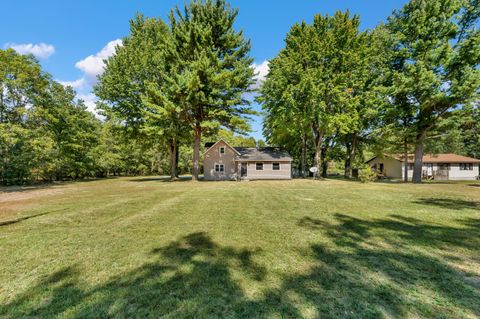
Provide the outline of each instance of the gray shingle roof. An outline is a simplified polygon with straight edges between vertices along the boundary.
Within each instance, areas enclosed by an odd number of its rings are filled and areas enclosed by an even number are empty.
[[[285,151],[279,148],[275,147],[253,148],[235,147],[233,148],[241,154],[235,158],[238,160],[255,161],[292,161],[292,157]]]

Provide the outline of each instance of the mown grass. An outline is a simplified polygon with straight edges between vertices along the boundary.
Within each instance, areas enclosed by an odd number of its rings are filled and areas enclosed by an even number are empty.
[[[308,180],[249,182],[169,182],[154,178],[122,178],[53,186],[40,189],[0,188],[0,318],[34,317],[43,318],[289,318],[480,318],[480,183],[453,183],[418,185],[387,183],[364,184],[339,180],[314,181]]]

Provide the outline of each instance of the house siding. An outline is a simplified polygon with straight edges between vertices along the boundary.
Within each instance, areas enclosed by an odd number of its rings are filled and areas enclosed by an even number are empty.
[[[248,162],[247,169],[247,176],[244,178],[250,180],[267,179],[272,179],[270,180],[279,179],[291,179],[292,177],[291,166],[291,162],[257,161],[259,162]],[[256,163],[263,163],[263,170],[256,171]],[[272,170],[273,163],[280,163],[280,170]],[[238,167],[241,165],[239,160]]]
[[[449,173],[449,180],[475,180],[479,174],[479,164],[473,164],[473,170],[460,170],[460,163],[451,163]],[[439,169],[439,163],[433,163],[433,172]],[[408,178],[411,179],[413,178],[413,170],[408,170]],[[423,170],[427,170],[428,166],[427,163],[423,163]],[[402,166],[402,172],[404,171]]]
[[[380,158],[378,157],[369,162],[369,164],[372,168],[376,163],[378,165],[377,166],[383,162],[384,166],[383,175],[388,177],[390,178],[401,179],[403,175],[402,174],[403,170],[401,162],[392,158],[384,157],[386,158]]]
[[[475,180],[479,174],[479,164],[473,164],[473,170],[460,170],[460,164],[455,163],[451,165],[449,173],[449,179],[454,180]]]
[[[425,170],[429,171],[429,174],[434,172],[430,172],[431,170],[435,171],[439,169],[438,168],[437,164],[434,163],[433,165],[433,169],[430,168],[427,164],[428,163],[423,163],[422,170],[422,171],[426,171]],[[408,169],[408,179],[411,180],[413,179],[413,169]],[[401,168],[402,172],[402,179],[404,175],[403,176],[405,169],[403,161],[402,164]]]
[[[404,173],[404,163],[392,158],[376,158],[369,162],[370,167],[376,164],[384,163],[384,175],[390,178],[399,179],[403,179]],[[460,170],[460,163],[451,163],[449,173],[449,180],[475,180],[479,174],[480,169],[479,164],[475,163],[473,165],[473,170]],[[413,170],[408,169],[408,178],[410,181],[413,177]],[[429,170],[429,163],[425,162],[423,166],[422,170]],[[433,163],[433,171],[438,170],[440,164],[436,163]]]
[[[240,157],[238,152],[224,141],[220,140],[208,149],[204,154],[203,168],[205,180],[219,181],[220,180],[234,180],[240,177],[241,167],[242,163],[247,163],[247,175],[242,178],[248,180],[260,180],[291,179],[292,177],[291,161],[283,159],[273,160],[260,160],[256,161]],[[224,172],[216,172],[214,167],[218,164],[224,164]],[[256,163],[263,163],[264,165],[263,170],[256,171]],[[273,163],[280,163],[280,170],[273,170]],[[225,153],[221,154],[219,149],[223,147],[225,148]]]
[[[207,151],[204,155],[204,180],[230,180],[235,178],[236,174],[236,166],[234,160],[236,153],[233,149],[224,142],[220,141]],[[224,164],[225,172],[215,172],[215,164]],[[220,148],[225,146],[225,153],[223,154],[220,153]]]

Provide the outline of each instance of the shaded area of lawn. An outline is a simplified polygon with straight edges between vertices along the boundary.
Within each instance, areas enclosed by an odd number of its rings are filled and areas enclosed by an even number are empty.
[[[13,206],[15,214],[0,229],[0,318],[204,318],[475,318],[480,317],[480,195],[475,183],[413,185],[386,183],[361,184],[353,181],[329,180],[318,182],[303,180],[242,183],[232,182],[166,183],[164,178],[127,178],[88,183],[68,184],[57,188],[18,193],[4,193],[0,209]]]
[[[471,201],[459,199],[443,198],[421,198],[413,202],[420,204],[432,206],[435,206],[446,209],[458,210],[467,209],[471,209],[480,208],[480,202]]]
[[[432,249],[468,249],[477,256],[480,251],[480,219],[468,219],[461,221],[465,227],[447,227],[427,224],[418,219],[394,215],[387,219],[365,220],[342,214],[336,214],[337,223],[333,224],[309,217],[300,218],[299,226],[326,233],[336,243],[331,248],[318,244],[312,245],[310,253],[315,256],[320,263],[311,272],[301,277],[295,276],[286,280],[285,289],[292,288],[307,297],[313,303],[317,300],[330,300],[329,305],[341,304],[339,309],[324,308],[318,307],[320,312],[327,316],[364,318],[368,317],[381,318],[386,314],[394,317],[409,317],[413,314],[420,317],[439,318],[445,317],[454,318],[466,317],[467,314],[476,317],[480,316],[480,285],[475,284],[468,278],[475,275],[452,268],[439,257],[423,252]],[[378,238],[379,233],[383,234],[382,239]],[[435,304],[432,300],[443,301]]]
[[[119,178],[115,176],[111,176],[104,178],[89,178],[74,180],[76,179],[70,180],[65,180],[49,182],[45,181],[46,182],[28,184],[22,185],[14,185],[8,186],[0,185],[0,193],[13,193],[30,192],[30,191],[47,189],[55,187],[74,184],[95,182],[103,180],[113,180]]]
[[[250,299],[232,275],[233,270],[261,284],[265,279],[269,268],[253,261],[255,256],[262,253],[262,249],[242,249],[219,245],[205,232],[192,233],[161,247],[151,250],[147,257],[150,261],[132,271],[116,276],[105,283],[92,288],[85,288],[81,281],[81,270],[74,265],[55,272],[9,303],[1,306],[0,315],[10,318],[26,317],[123,318],[169,317],[174,318],[215,318],[308,317],[349,318],[418,317],[443,318],[480,317],[480,286],[470,278],[470,274],[454,268],[439,256],[428,254],[428,249],[465,249],[477,256],[480,251],[480,219],[462,219],[459,228],[428,224],[416,218],[394,215],[384,218],[367,220],[344,214],[336,214],[334,223],[307,216],[300,218],[297,223],[298,231],[306,230],[321,233],[330,243],[314,243],[307,249],[297,253],[313,260],[312,266],[306,270],[283,275],[279,286],[275,288],[265,286],[260,297]],[[379,241],[378,234],[383,234]]]
[[[70,317],[82,318],[87,317],[94,318],[105,317],[124,318],[139,317],[137,318],[169,316],[174,318],[183,317],[222,317],[241,314],[253,310],[246,304],[242,290],[231,278],[230,269],[234,268],[258,281],[262,280],[265,274],[265,268],[257,265],[250,259],[254,251],[217,246],[206,233],[193,233],[164,247],[154,249],[149,253],[154,260],[133,271],[114,278],[107,283],[91,290],[82,290],[79,283],[80,271],[73,266],[56,272],[11,303],[1,307],[0,314],[12,318],[24,316],[56,317],[71,309]]]
[[[180,182],[191,181],[192,177],[189,175],[187,176],[180,176],[174,180],[172,180],[170,176],[166,176],[150,177],[133,178],[128,181],[133,182],[139,183],[148,182]]]
[[[23,221],[33,218],[43,216],[48,214],[48,212],[44,212],[46,213],[41,213],[33,215],[26,216],[10,220],[4,221],[0,221],[0,227],[17,223]]]

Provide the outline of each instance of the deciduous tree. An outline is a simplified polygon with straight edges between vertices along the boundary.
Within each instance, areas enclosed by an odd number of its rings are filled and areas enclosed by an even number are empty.
[[[422,161],[425,141],[430,131],[438,124],[442,117],[455,108],[469,103],[478,96],[480,83],[480,31],[478,27],[480,12],[478,0],[448,0],[444,1],[430,0],[412,0],[389,18],[387,27],[396,39],[395,58],[399,63],[400,68],[394,73],[392,85],[395,91],[394,95],[405,95],[406,108],[414,108],[414,119],[411,124],[415,129],[415,160],[413,176],[413,182],[420,183],[422,178]]]

